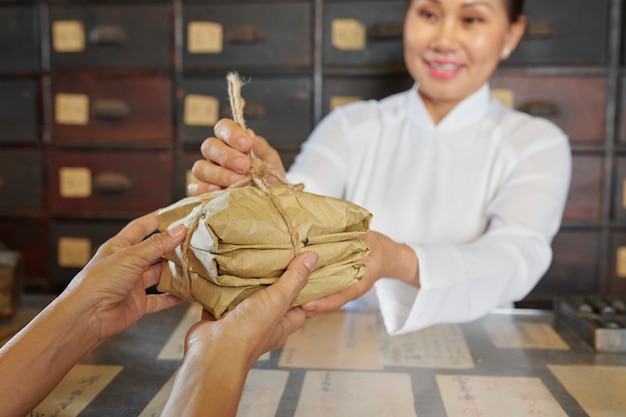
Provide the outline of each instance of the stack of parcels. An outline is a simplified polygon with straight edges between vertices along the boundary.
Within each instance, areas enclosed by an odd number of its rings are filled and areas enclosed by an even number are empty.
[[[288,186],[271,188],[272,198],[264,191],[251,185],[212,192],[199,196],[186,198],[160,211],[161,230],[166,230],[182,223],[188,228],[188,243],[184,243],[165,256],[158,290],[171,293],[192,302],[198,302],[218,320],[247,297],[278,279],[294,256],[292,234],[296,236],[298,252],[313,251],[319,255],[319,260],[306,286],[295,300],[296,305],[339,291],[360,280],[365,270],[365,265],[358,263],[370,250],[358,237],[369,230],[371,215],[368,211],[350,202],[300,191]],[[290,233],[287,221],[293,226]]]

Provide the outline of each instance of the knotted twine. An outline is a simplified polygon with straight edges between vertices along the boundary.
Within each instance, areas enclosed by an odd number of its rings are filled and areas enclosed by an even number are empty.
[[[271,170],[267,164],[250,150],[248,156],[251,162],[251,168],[244,178],[227,188],[238,188],[248,186],[254,186],[266,194],[284,221],[289,233],[294,257],[300,253],[299,237],[288,214],[272,190],[275,186],[270,183],[271,178],[278,180],[281,186],[300,191],[304,188],[302,184],[289,184],[284,177]],[[192,236],[199,226],[201,220],[206,217],[206,200],[187,226],[187,234],[181,245],[183,268],[182,292],[187,297],[191,297],[191,267],[188,253]],[[229,99],[233,119],[242,129],[246,130],[244,114],[245,101],[241,95],[242,82],[237,72],[230,72],[227,77]]]

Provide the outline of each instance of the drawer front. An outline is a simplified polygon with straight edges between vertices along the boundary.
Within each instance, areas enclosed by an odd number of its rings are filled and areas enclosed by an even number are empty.
[[[166,206],[172,202],[172,154],[168,151],[154,151],[142,150],[118,152],[114,151],[98,152],[66,151],[52,151],[50,155],[49,190],[49,207],[52,214],[69,215],[119,216],[132,217]]]
[[[0,211],[8,211],[41,210],[43,197],[41,156],[39,151],[35,150],[20,150],[4,149],[0,148]]]
[[[182,54],[183,70],[194,71],[219,68],[223,69],[264,68],[300,68],[310,66],[312,62],[312,10],[309,4],[288,3],[284,4],[257,4],[253,3],[244,5],[209,5],[183,4],[183,49]]]
[[[580,142],[600,142],[605,140],[605,134],[607,80],[603,78],[585,77],[543,77],[496,74],[491,81],[492,88],[509,90],[513,96],[514,107],[519,110],[549,119],[558,125],[569,137],[571,141]]]
[[[339,2],[325,4],[323,22],[323,64],[330,66],[375,66],[390,65],[404,67],[402,39],[402,30],[407,6],[405,1],[381,1],[379,2]]]
[[[110,69],[166,69],[170,68],[171,25],[172,21],[169,4],[118,5],[94,5],[64,4],[58,3],[50,6],[50,60],[52,69],[76,69],[87,68]]]
[[[172,92],[170,80],[158,77],[140,78],[125,77],[96,79],[58,76],[52,78],[50,86],[50,116],[46,118],[50,125],[50,138],[53,143],[63,143],[87,145],[117,144],[130,146],[164,144],[172,142],[173,136],[171,96]]]
[[[33,144],[37,142],[39,133],[38,124],[39,124],[38,109],[38,96],[36,84],[34,80],[0,80],[0,145],[9,144]]]
[[[122,221],[66,221],[58,220],[51,223],[50,242],[50,269],[52,277],[52,284],[56,290],[62,290],[87,263],[92,258],[99,246],[119,232],[128,222]]]
[[[572,175],[569,193],[563,217],[570,220],[598,220],[601,216],[601,203],[603,183],[603,160],[601,156],[585,155],[574,155],[572,162]]]
[[[606,289],[603,293],[613,295],[626,295],[626,230],[620,230],[613,233],[611,237],[611,251],[609,255],[609,269],[608,273],[609,281]]]
[[[591,231],[563,230],[558,233],[553,242],[553,260],[549,269],[533,291],[533,294],[565,295],[572,294],[587,294],[596,293],[600,290],[597,278],[600,274],[600,232],[595,230]]]
[[[0,6],[0,58],[0,74],[5,73],[11,73],[32,72],[37,71],[40,67],[39,18],[35,4],[4,4]]]
[[[393,75],[395,76],[382,76],[376,77],[372,76],[360,77],[324,77],[323,100],[323,114],[325,115],[337,107],[350,102],[359,100],[380,99],[388,96],[411,88],[414,82],[408,75],[404,76]]]
[[[407,6],[405,1],[387,1],[373,2],[339,2],[326,4],[324,8],[322,57],[324,64],[330,66],[378,66],[387,65],[404,67],[404,56],[402,46],[402,29]]]
[[[265,138],[275,147],[297,147],[308,135],[312,128],[312,80],[308,77],[273,77],[253,76],[249,83],[243,86],[241,93],[245,101],[244,115],[247,126]],[[177,91],[178,103],[178,115],[177,119],[179,138],[186,144],[199,144],[208,137],[213,135],[213,126],[220,118],[231,117],[226,78],[213,78],[211,79],[186,79],[181,82]]]
[[[26,287],[37,287],[37,290],[42,290],[46,291],[50,290],[49,259],[50,253],[48,244],[49,240],[49,226],[46,221],[38,218],[14,218],[0,217],[0,242],[10,250],[21,252]]]
[[[527,17],[528,23],[526,32],[518,47],[505,63],[506,65],[533,64],[583,64],[598,65],[605,64],[608,60],[608,33],[610,9],[610,0],[526,0],[524,7],[524,13]]]

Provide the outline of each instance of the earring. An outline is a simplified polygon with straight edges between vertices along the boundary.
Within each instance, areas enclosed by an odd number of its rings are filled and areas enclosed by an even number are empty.
[[[507,47],[505,47],[502,52],[503,58],[503,59],[507,59],[509,56],[511,52],[509,48]]]

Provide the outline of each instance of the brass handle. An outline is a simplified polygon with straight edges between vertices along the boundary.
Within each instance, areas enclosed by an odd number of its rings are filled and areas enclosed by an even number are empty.
[[[246,120],[259,119],[265,117],[266,113],[264,106],[259,103],[255,102],[246,102],[244,110],[244,117]],[[222,112],[222,116],[226,118],[232,118],[232,111],[230,107],[224,107]]]
[[[560,115],[560,109],[555,103],[546,101],[536,100],[538,101],[532,101],[526,102],[522,104],[518,107],[518,110],[528,113],[534,116],[543,117],[556,117]]]
[[[382,22],[371,27],[368,31],[368,38],[375,41],[400,40],[403,36],[403,25],[397,22]]]
[[[529,21],[524,36],[531,39],[553,39],[557,37],[558,32],[556,28],[549,23],[545,21]]]
[[[260,43],[265,39],[265,35],[263,30],[253,25],[241,25],[232,28],[224,35],[225,43],[230,44],[247,44]]]
[[[101,194],[123,194],[132,188],[132,181],[126,176],[122,174],[109,172],[104,172],[95,176],[93,182],[93,189]]]
[[[101,120],[114,121],[128,119],[131,113],[130,106],[125,102],[121,100],[98,100],[93,102],[91,112],[94,117]]]
[[[100,25],[102,26],[97,26],[91,29],[89,33],[89,40],[91,44],[98,45],[120,45],[126,43],[127,39],[127,34],[125,30],[117,26],[107,25]]]

